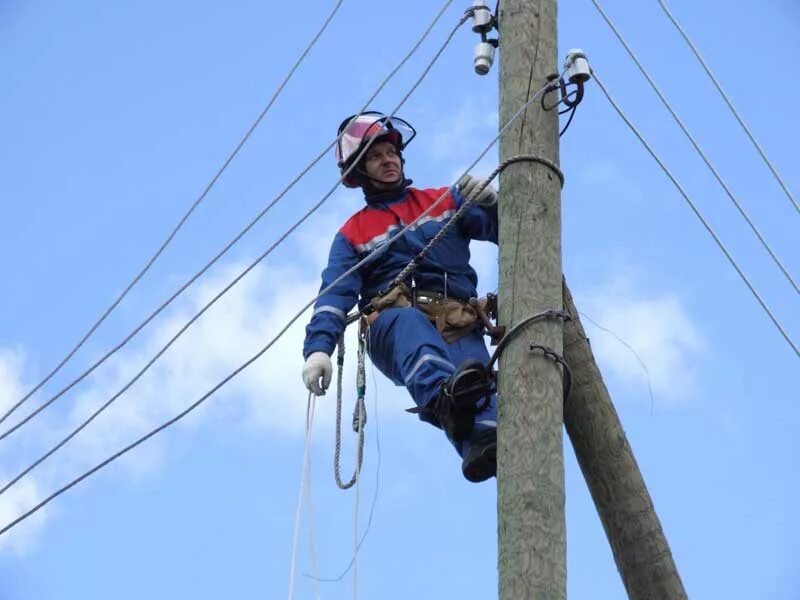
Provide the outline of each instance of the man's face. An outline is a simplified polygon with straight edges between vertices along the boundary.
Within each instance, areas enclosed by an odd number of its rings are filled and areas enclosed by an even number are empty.
[[[365,155],[364,162],[364,168],[367,175],[372,181],[375,186],[380,189],[391,189],[395,187],[402,177],[402,162],[396,148],[391,142],[385,141],[378,141],[372,145]]]

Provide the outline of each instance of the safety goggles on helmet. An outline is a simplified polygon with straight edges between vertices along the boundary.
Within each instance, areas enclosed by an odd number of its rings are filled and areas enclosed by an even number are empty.
[[[350,116],[341,123],[338,130],[340,136],[336,149],[336,160],[340,169],[346,169],[350,163],[361,151],[372,138],[385,138],[402,151],[416,134],[414,128],[404,120],[396,117],[389,118],[381,113],[373,111],[369,111],[360,114]]]

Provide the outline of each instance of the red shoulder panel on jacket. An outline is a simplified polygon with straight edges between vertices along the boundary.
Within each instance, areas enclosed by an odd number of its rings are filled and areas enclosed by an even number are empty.
[[[439,199],[445,193],[445,198],[428,214],[428,219],[438,219],[455,210],[455,203],[447,187],[435,189],[423,189],[409,188],[407,197],[402,201],[388,205],[388,209],[366,206],[353,215],[342,227],[340,231],[353,247],[359,250],[368,250],[377,242],[386,237],[390,229],[410,223]]]

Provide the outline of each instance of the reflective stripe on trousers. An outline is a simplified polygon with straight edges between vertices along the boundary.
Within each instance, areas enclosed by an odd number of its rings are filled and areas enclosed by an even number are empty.
[[[397,385],[406,387],[417,406],[424,406],[437,397],[442,383],[448,379],[459,365],[471,357],[488,364],[489,355],[480,329],[449,344],[445,342],[427,316],[415,308],[388,308],[382,310],[370,328],[369,343],[370,357],[377,368]],[[476,428],[496,426],[497,414],[496,396],[493,396],[488,406],[476,415]],[[435,425],[435,421],[429,414],[421,413],[420,418]],[[456,447],[461,454],[462,448]]]

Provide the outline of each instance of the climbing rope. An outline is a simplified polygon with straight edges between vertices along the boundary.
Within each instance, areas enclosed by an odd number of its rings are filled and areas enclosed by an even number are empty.
[[[304,469],[306,513],[306,527],[308,540],[309,554],[309,558],[312,573],[318,574],[319,570],[318,565],[316,547],[314,537],[314,525],[311,478],[311,463],[310,442],[309,440],[309,455]],[[321,600],[321,593],[318,580],[314,577],[312,584],[316,600]],[[310,419],[313,420],[313,413],[309,416],[307,412],[307,420],[310,440],[310,429],[311,423]]]
[[[357,600],[358,594],[359,561],[358,559],[359,537],[360,496],[360,470],[354,474],[355,482],[355,494],[353,514],[353,573],[352,594],[353,600]]]
[[[311,433],[313,422],[316,401],[316,397],[309,391],[306,415],[306,423],[304,449],[300,487],[296,506],[294,528],[292,542],[290,565],[290,573],[288,599],[293,600],[294,596],[295,574],[296,570],[297,554],[302,505],[304,495],[310,479],[310,457]],[[309,532],[312,556],[312,570],[316,573],[316,565],[315,554],[313,550],[313,534]]]
[[[356,452],[356,462],[352,476],[346,483],[341,480],[341,419],[343,399],[343,376],[345,352],[344,332],[338,341],[337,360],[337,391],[334,459],[334,475],[337,486],[343,490],[349,489],[357,482],[363,461],[364,437],[364,427],[366,423],[366,410],[364,401],[366,384],[365,367],[365,354],[366,337],[364,328],[360,326],[359,333],[357,383],[357,398],[353,418],[353,428],[358,436]]]
[[[359,572],[358,555],[358,550],[360,546],[359,533],[360,493],[360,474],[363,461],[364,437],[364,427],[366,423],[365,395],[366,385],[365,359],[366,355],[366,329],[362,320],[358,332],[357,398],[353,418],[353,428],[358,436],[356,451],[356,462],[351,479],[346,483],[342,481],[340,472],[341,442],[341,421],[343,389],[343,374],[345,358],[345,346],[344,333],[340,336],[337,349],[337,387],[336,420],[334,463],[334,473],[337,486],[344,491],[355,485],[355,492],[353,526],[353,573],[352,596],[354,600],[358,598],[358,576]],[[316,575],[312,578],[316,587],[319,580]]]
[[[317,578],[320,582],[339,583],[349,572],[354,565],[360,550],[367,536],[370,531],[379,494],[381,477],[382,455],[380,440],[380,426],[378,404],[379,404],[377,379],[375,373],[375,368],[372,364],[372,382],[374,394],[372,411],[374,416],[375,426],[375,446],[377,461],[375,476],[374,490],[365,528],[348,563],[338,576],[325,578]],[[368,354],[369,332],[368,323],[365,327],[365,349]],[[313,578],[311,573],[303,573],[304,577]],[[359,488],[356,488],[357,498],[359,502],[360,495]],[[357,484],[360,485],[360,476]]]
[[[380,295],[384,295],[397,286],[406,281],[421,263],[433,247],[437,245],[459,220],[462,215],[474,205],[477,199],[483,191],[499,173],[512,164],[520,162],[532,162],[541,164],[548,168],[559,179],[562,189],[564,184],[564,176],[558,165],[548,159],[535,155],[523,154],[511,157],[502,162],[473,192],[462,204],[462,205],[451,217],[423,249],[409,262]]]

